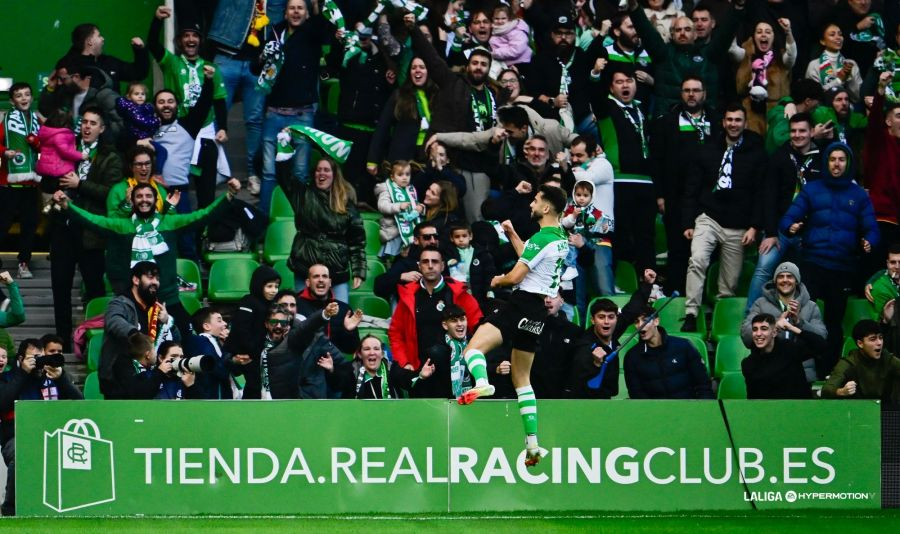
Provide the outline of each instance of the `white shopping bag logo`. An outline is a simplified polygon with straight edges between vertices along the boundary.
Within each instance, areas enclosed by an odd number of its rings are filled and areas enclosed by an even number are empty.
[[[43,490],[44,504],[57,512],[65,512],[114,501],[115,497],[115,481],[113,443],[109,440],[102,439],[99,428],[95,422],[89,419],[71,419],[61,428],[44,433],[44,481]]]

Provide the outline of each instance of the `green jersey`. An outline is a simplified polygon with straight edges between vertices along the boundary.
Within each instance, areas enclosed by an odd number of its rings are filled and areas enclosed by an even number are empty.
[[[189,61],[184,55],[174,55],[166,50],[159,65],[164,77],[164,87],[173,91],[179,103],[178,108],[178,117],[183,118],[196,103],[200,95],[204,78],[203,71],[203,65],[215,65],[200,58],[193,62]],[[217,67],[213,79],[214,87],[213,100],[227,98],[227,92],[220,72]],[[214,119],[214,113],[212,108],[203,126],[210,124]]]
[[[531,293],[554,296],[558,293],[564,262],[568,252],[568,241],[565,233],[560,226],[548,226],[541,229],[526,241],[523,252],[518,261],[524,263],[530,268],[523,281],[515,288]]]

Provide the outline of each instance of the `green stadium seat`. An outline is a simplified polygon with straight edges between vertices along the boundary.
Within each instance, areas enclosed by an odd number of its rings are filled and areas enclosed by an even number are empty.
[[[86,376],[83,390],[84,400],[104,400],[104,395],[100,392],[98,372],[92,372]]]
[[[742,373],[730,373],[723,376],[719,383],[717,397],[719,400],[728,399],[747,399],[746,386]]]
[[[723,335],[740,335],[740,330],[741,324],[744,318],[747,301],[746,297],[734,297],[719,300],[714,307],[712,319],[712,329],[711,336],[712,340],[717,342]]]
[[[366,278],[362,283],[358,289],[351,289],[350,293],[361,294],[374,294],[374,285],[376,277],[386,272],[386,267],[380,260],[369,257],[367,259],[367,271]]]
[[[192,295],[183,293],[179,295],[179,299],[186,312],[191,316],[195,313],[202,308],[202,304],[197,298]]]
[[[273,263],[273,268],[278,272],[281,277],[280,289],[286,289],[295,290],[295,274],[288,266],[286,260],[280,260]]]
[[[85,308],[85,319],[105,314],[107,308],[109,303],[113,298],[104,296],[92,299]]]
[[[741,361],[749,355],[750,351],[743,343],[742,338],[738,335],[725,335],[720,338],[716,346],[715,359],[715,377],[720,379],[726,374],[737,373],[741,373]]]
[[[388,348],[389,344],[388,331],[384,329],[374,328],[360,328],[359,333],[360,339],[368,335],[373,335],[381,341],[384,348]]]
[[[673,301],[660,311],[660,325],[669,333],[675,335],[681,335],[686,334],[680,331],[684,321],[686,297],[678,297],[673,299]],[[697,320],[697,331],[695,334],[705,339],[707,332],[707,327],[705,319],[702,313]],[[659,308],[669,299],[661,299],[654,302],[654,307]]]
[[[855,324],[862,319],[876,319],[877,315],[872,304],[867,300],[863,298],[849,298],[847,302],[842,324],[844,335],[850,335]]]
[[[618,306],[620,310],[628,303],[631,298],[631,294],[619,294],[621,295],[602,296],[591,299],[586,309],[586,315],[583,320],[583,325],[586,330],[592,328],[590,310],[593,303],[601,299],[609,299]],[[635,330],[633,326],[629,326],[624,335],[628,335]]]
[[[366,255],[371,258],[377,258],[379,252],[382,246],[379,235],[380,225],[377,221],[365,220],[363,221],[366,235]]]
[[[177,274],[182,277],[185,281],[196,284],[196,289],[189,291],[179,291],[180,295],[186,295],[191,296],[198,300],[202,298],[203,294],[203,287],[200,269],[198,265],[193,260],[182,258],[177,258]]]
[[[580,315],[580,313],[577,307],[574,307],[571,322],[576,325],[578,326],[582,326],[583,324],[582,319]]]
[[[842,358],[847,356],[851,351],[858,348],[856,343],[852,336],[847,335],[844,339],[841,355]]]
[[[377,222],[382,218],[382,214],[378,212],[366,211],[360,211],[360,215],[363,220],[369,220]]]
[[[89,371],[95,371],[99,369],[99,364],[102,344],[103,342],[103,334],[101,330],[101,333],[90,338],[88,342],[87,353],[87,367]]]
[[[718,278],[720,265],[718,261],[712,263],[708,270],[705,285],[705,303],[713,307],[718,300]],[[743,297],[747,296],[752,276],[755,270],[756,264],[745,259],[742,268],[735,294],[735,296]]]
[[[620,290],[629,295],[635,292],[638,287],[638,278],[634,267],[631,263],[623,261],[617,261],[615,269],[615,284]]]
[[[280,186],[276,186],[273,192],[270,205],[269,216],[270,223],[283,220],[294,221],[295,215],[294,211],[286,195]]]
[[[705,340],[697,336],[692,335],[686,336],[679,334],[672,336],[684,339],[690,342],[699,353],[707,370],[707,374],[710,374],[710,370],[708,350]]]
[[[270,223],[265,234],[263,258],[265,262],[271,265],[278,261],[285,260],[289,258],[294,239],[297,232],[294,222],[281,220]]]
[[[85,307],[85,320],[89,319],[96,316],[100,316],[104,315],[112,297],[105,296],[92,299]],[[88,340],[103,333],[103,328],[94,328],[87,330],[86,335]]]
[[[219,252],[203,251],[202,256],[204,261],[208,264],[212,264],[219,261],[226,260],[242,260],[257,261],[257,255],[254,251],[240,252]]]
[[[391,311],[390,304],[384,299],[380,297],[372,295],[367,295],[351,294],[349,297],[349,305],[352,310],[361,309],[365,315],[386,319],[391,318]]]
[[[209,275],[208,297],[210,301],[219,302],[236,302],[249,292],[250,282],[254,270],[260,266],[257,262],[247,259],[225,259],[212,264]]]

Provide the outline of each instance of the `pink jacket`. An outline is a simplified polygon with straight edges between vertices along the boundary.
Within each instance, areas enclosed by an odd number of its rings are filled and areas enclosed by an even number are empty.
[[[493,58],[503,61],[508,65],[531,62],[532,51],[529,45],[529,27],[522,19],[514,19],[505,25],[493,28],[493,34],[489,41]]]
[[[40,157],[38,161],[36,171],[42,176],[60,177],[75,170],[75,164],[81,160],[83,154],[76,149],[76,140],[74,132],[67,128],[57,128],[42,126],[39,132],[40,146]]]

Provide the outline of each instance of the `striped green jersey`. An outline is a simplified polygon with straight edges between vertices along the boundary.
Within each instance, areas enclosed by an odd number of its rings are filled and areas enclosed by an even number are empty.
[[[565,258],[568,252],[568,242],[566,234],[559,225],[543,227],[529,239],[526,241],[523,252],[518,261],[523,262],[530,268],[523,281],[515,288],[532,293],[552,296],[557,295]]]

